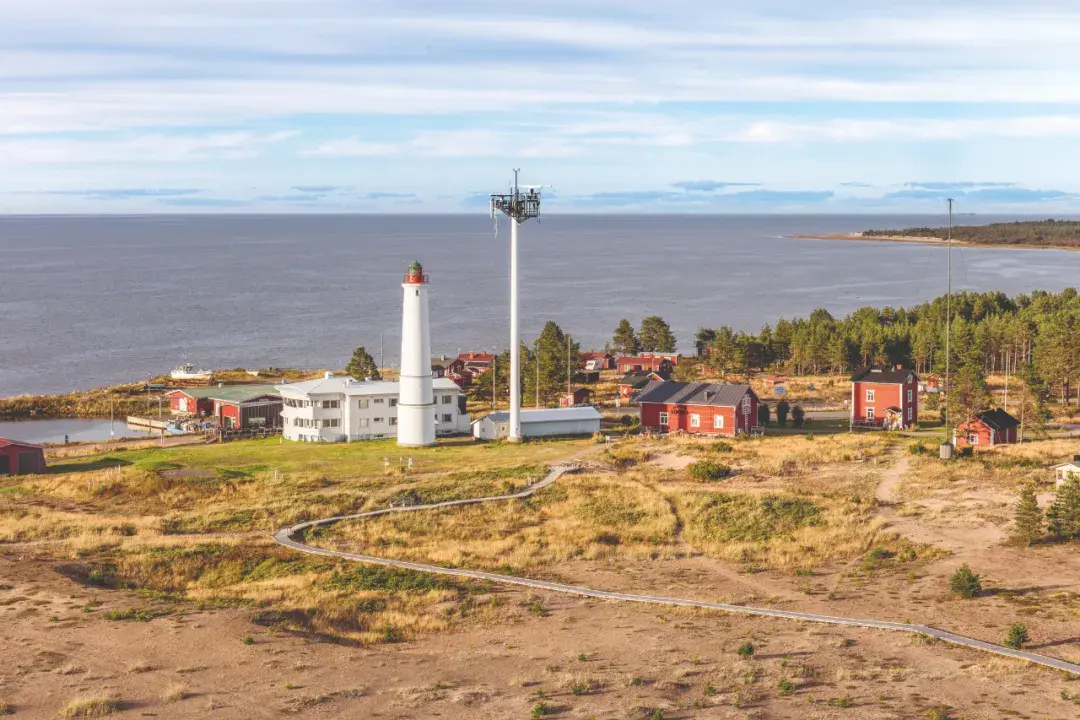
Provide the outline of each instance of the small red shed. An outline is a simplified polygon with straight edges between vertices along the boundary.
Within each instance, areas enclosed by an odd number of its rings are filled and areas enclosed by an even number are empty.
[[[732,436],[745,433],[755,433],[760,431],[757,418],[758,398],[750,386],[745,384],[725,384],[669,382],[651,384],[638,398],[641,409],[641,423],[643,428],[660,432],[682,431],[695,434]]]
[[[572,407],[581,405],[588,402],[592,392],[587,388],[578,388],[569,393],[564,393],[560,394],[559,403],[559,407]]]
[[[955,447],[978,446],[990,446],[1017,442],[1017,435],[1020,422],[1014,417],[1002,409],[993,409],[982,412],[960,424],[954,431],[954,443]]]
[[[46,467],[43,450],[40,446],[22,442],[0,438],[0,476],[9,475],[37,474],[46,472]]]

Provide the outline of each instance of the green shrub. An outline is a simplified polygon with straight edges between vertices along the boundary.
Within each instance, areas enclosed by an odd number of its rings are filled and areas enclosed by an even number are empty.
[[[730,475],[730,468],[721,463],[705,460],[692,463],[687,469],[689,474],[693,479],[703,481],[713,481],[725,478]]]
[[[980,593],[982,589],[980,576],[975,574],[965,563],[953,573],[950,579],[950,592],[963,598],[972,598]]]
[[[782,399],[776,404],[775,411],[777,418],[777,424],[781,427],[786,426],[787,421],[790,410],[790,405],[786,400]]]
[[[1013,623],[1007,632],[1004,644],[1008,647],[1017,650],[1023,649],[1021,648],[1031,640],[1026,625],[1022,623]]]
[[[805,412],[801,406],[797,405],[791,409],[792,427],[797,428],[803,427],[805,420]]]
[[[748,641],[741,644],[737,650],[737,654],[744,659],[749,659],[753,657],[756,651],[754,645]]]
[[[795,683],[787,679],[781,679],[778,683],[778,696],[784,696],[791,695],[796,691],[797,687]]]
[[[920,442],[916,442],[909,445],[908,450],[909,454],[914,455],[921,455],[927,452],[927,447]]]
[[[713,446],[714,451],[718,453],[729,453],[733,452],[733,446],[725,441],[717,441]]]

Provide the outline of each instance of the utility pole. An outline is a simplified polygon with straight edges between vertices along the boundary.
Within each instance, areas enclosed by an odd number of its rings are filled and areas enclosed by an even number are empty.
[[[535,406],[538,410],[540,407],[539,401],[540,373],[539,339],[539,338],[534,342],[534,358],[536,365],[536,376],[535,399]]]
[[[953,203],[953,198],[948,198],[947,270],[947,306],[946,329],[946,354],[945,387],[945,420],[946,442],[952,446],[952,439],[950,429],[949,406],[950,374],[950,364],[951,360],[950,352],[951,316],[951,255]]]
[[[380,375],[384,368],[385,370],[384,359],[384,334],[381,330],[380,335],[380,348],[379,369]]]
[[[493,349],[492,370],[492,410],[496,410],[496,397],[497,375],[497,351]]]
[[[1008,412],[1008,388],[1010,356],[1011,354],[1009,350],[1006,350],[1005,363],[1005,376],[1004,399],[1004,410]]]
[[[570,403],[572,377],[571,366],[571,337],[567,332],[566,336],[567,344],[567,402]]]

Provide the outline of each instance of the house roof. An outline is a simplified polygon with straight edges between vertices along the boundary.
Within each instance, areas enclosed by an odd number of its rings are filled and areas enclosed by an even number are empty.
[[[656,403],[732,407],[736,406],[747,393],[752,391],[748,384],[725,384],[674,382],[651,383],[638,398],[638,404]]]
[[[634,388],[643,387],[651,382],[657,381],[658,377],[661,381],[669,379],[667,374],[656,371],[630,371],[623,376],[618,383],[621,385],[628,385]]]
[[[679,353],[664,353],[657,352],[653,353],[644,353],[636,355],[620,355],[616,357],[617,362],[638,360],[643,361],[648,361],[668,359],[668,360],[679,357]]]
[[[904,384],[909,376],[913,376],[918,381],[918,377],[911,369],[898,369],[874,367],[867,367],[856,370],[851,377],[851,382],[866,382],[884,384]]]
[[[1080,472],[1080,462],[1073,460],[1064,463],[1053,466],[1052,469],[1073,468]]]
[[[527,409],[520,410],[520,419],[522,424],[527,424],[576,420],[591,420],[603,418],[601,414],[593,407],[573,407],[571,408]],[[478,422],[484,419],[489,419],[495,422],[505,422],[509,420],[509,411],[498,411],[489,414],[475,421]]]
[[[999,408],[988,410],[976,415],[975,417],[992,429],[997,430],[1002,430],[1015,428],[1019,427],[1020,423],[1014,416]]]
[[[42,446],[22,441],[0,438],[0,448],[12,446],[38,449],[42,449]]]
[[[268,395],[276,396],[280,394],[274,384],[240,384],[221,387],[214,386],[206,387],[177,389],[169,392],[170,396],[176,393],[181,393],[197,399],[210,399],[228,402],[241,402],[263,396]]]
[[[399,391],[399,383],[395,381],[359,381],[347,376],[331,376],[331,377],[302,382],[280,385],[276,387],[278,394],[286,395],[293,398],[314,395],[343,394],[351,397],[358,396],[397,395]],[[436,378],[432,380],[434,390],[460,390],[459,386],[449,378]]]

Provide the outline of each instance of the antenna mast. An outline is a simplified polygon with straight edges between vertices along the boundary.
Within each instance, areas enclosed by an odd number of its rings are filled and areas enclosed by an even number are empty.
[[[502,212],[510,219],[511,229],[510,286],[510,323],[511,327],[510,350],[510,412],[508,440],[514,442],[522,442],[520,415],[521,400],[518,280],[518,244],[519,226],[531,218],[539,218],[541,196],[538,188],[530,188],[523,192],[518,183],[519,169],[514,169],[513,185],[507,194],[491,194],[491,213],[494,220],[497,212]]]
[[[946,401],[945,410],[945,419],[946,441],[951,446],[952,442],[949,414],[950,368],[951,303],[951,253],[953,213],[953,198],[948,198],[947,265],[947,307],[946,330],[946,355],[945,394]]]

